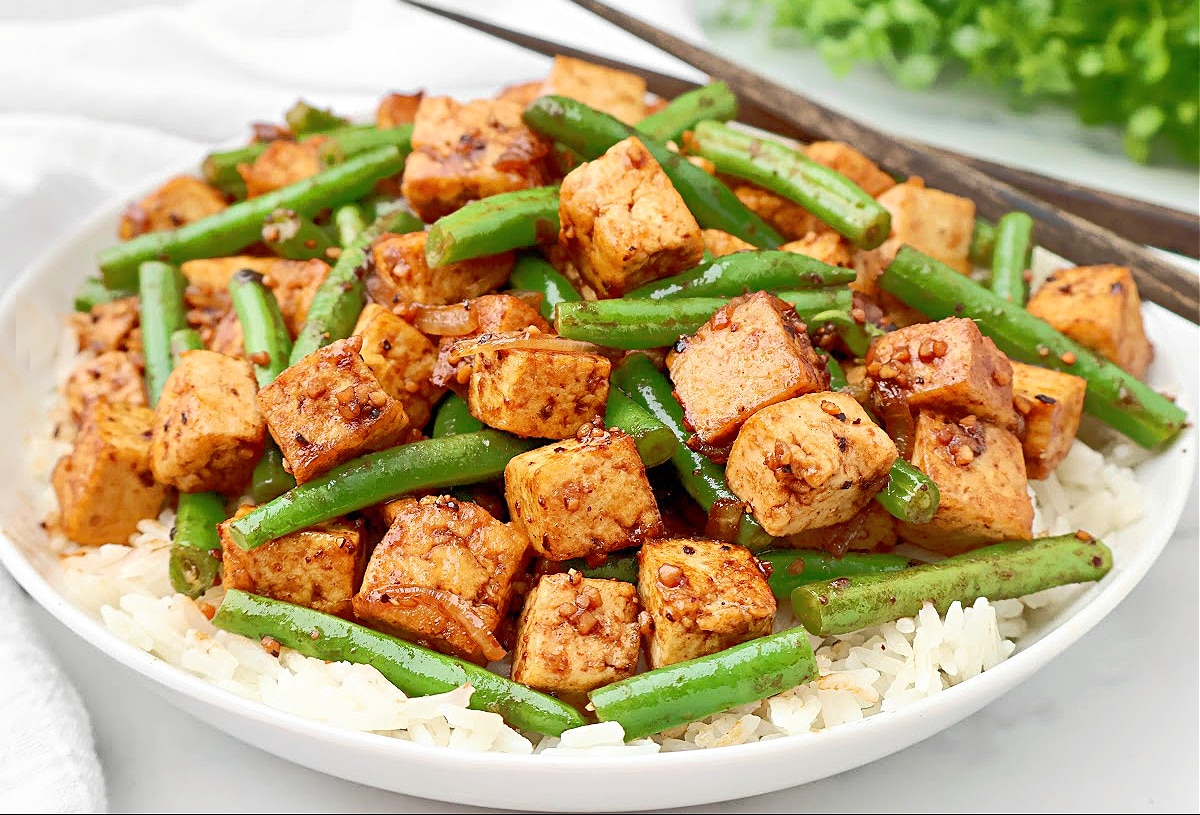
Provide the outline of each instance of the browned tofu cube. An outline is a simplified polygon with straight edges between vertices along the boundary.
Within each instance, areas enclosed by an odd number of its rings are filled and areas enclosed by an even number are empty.
[[[317,174],[323,169],[322,146],[327,140],[325,136],[316,135],[299,142],[284,140],[274,140],[251,164],[238,164],[238,171],[246,185],[248,198],[254,198],[300,181]]]
[[[385,234],[372,245],[373,266],[366,280],[367,290],[371,300],[389,309],[401,304],[445,305],[477,297],[502,286],[507,281],[515,262],[515,253],[510,252],[458,262],[431,269],[425,259],[426,232],[404,234]]]
[[[1076,436],[1083,411],[1086,389],[1086,380],[1073,375],[1013,361],[1014,405],[1023,419],[1022,443],[1028,479],[1046,479],[1068,453]]]
[[[811,232],[799,239],[784,244],[778,248],[783,251],[789,251],[808,256],[833,266],[848,267],[852,266],[852,255],[850,246],[844,238],[832,230],[824,230],[817,232]]]
[[[51,477],[60,509],[59,527],[68,538],[80,544],[124,543],[141,519],[156,517],[166,496],[166,488],[155,481],[150,469],[150,434],[155,415],[149,408],[128,404],[110,404],[101,400],[88,412],[71,453],[59,460]]]
[[[637,620],[639,609],[635,586],[615,580],[582,578],[578,573],[545,575],[528,594],[519,620],[512,662],[512,680],[545,692],[561,694],[581,694],[634,675],[638,661],[640,638]]]
[[[213,290],[226,290],[230,279],[237,270],[248,269],[266,275],[274,264],[279,262],[279,258],[244,255],[197,259],[183,262],[180,266],[180,270],[190,285]]]
[[[830,526],[805,530],[787,537],[788,546],[800,549],[823,549],[839,556],[848,551],[867,552],[886,552],[894,549],[898,539],[895,518],[879,502],[869,501],[866,506],[848,521]]]
[[[264,274],[264,284],[271,288],[290,332],[294,336],[298,335],[307,317],[308,311],[317,290],[330,272],[330,265],[316,258],[304,261],[281,259],[274,262]]]
[[[1153,358],[1153,348],[1144,331],[1137,288],[1129,268],[1115,265],[1069,268],[1054,272],[1028,301],[1027,310],[1061,332],[1141,379]]]
[[[703,443],[718,445],[730,442],[744,422],[759,409],[803,394],[828,390],[829,377],[793,308],[777,298],[762,291],[731,300],[691,337],[682,339],[666,360],[678,399],[684,407],[685,418]]]
[[[543,94],[544,80],[536,80],[507,86],[496,95],[496,99],[516,103],[523,109]]]
[[[717,229],[703,229],[702,234],[705,250],[715,257],[721,257],[738,252],[756,250],[755,246],[735,236]]]
[[[493,294],[475,298],[447,309],[461,309],[453,321],[461,320],[463,326],[468,326],[469,330],[442,337],[438,351],[438,357],[433,374],[433,383],[450,387],[461,395],[465,395],[470,370],[468,363],[449,364],[449,355],[454,343],[462,339],[487,334],[518,332],[533,329],[543,332],[550,332],[550,326],[537,309],[524,299],[510,294]],[[424,327],[420,318],[417,325]],[[448,316],[448,312],[442,312],[442,316]]]
[[[393,509],[394,521],[370,557],[360,590],[353,600],[354,614],[372,626],[480,664],[502,657],[504,653],[493,635],[511,600],[514,579],[527,563],[527,541],[517,532],[494,518],[479,506],[444,496],[430,496],[419,499],[404,499]]]
[[[423,91],[412,94],[389,93],[382,98],[377,108],[376,115],[376,127],[382,129],[390,128],[413,123],[419,106],[424,95]]]
[[[707,540],[674,538],[648,541],[639,552],[638,598],[652,620],[652,628],[647,647],[647,660],[652,669],[704,656],[770,633],[777,605],[762,569],[749,550],[738,545]]]
[[[505,347],[485,344],[482,350],[470,354],[471,375],[468,384],[467,399],[471,415],[488,425],[520,436],[557,439],[573,438],[580,427],[603,415],[608,394],[611,364],[607,358],[594,354],[569,352],[537,348]],[[499,341],[526,336],[521,333],[492,335],[490,340]],[[453,349],[449,360],[455,361]]]
[[[357,521],[335,520],[283,536],[250,550],[244,550],[229,536],[228,527],[233,521],[249,512],[254,506],[243,505],[233,518],[219,525],[223,567],[222,582],[224,586],[345,617],[352,616],[351,601],[358,587],[366,561],[367,549],[362,522]]]
[[[350,459],[399,444],[409,423],[402,404],[388,394],[360,354],[363,346],[362,337],[352,336],[319,349],[288,368],[258,394],[258,403],[271,434],[284,456],[288,469],[300,484]]]
[[[629,137],[610,148],[604,155],[571,171],[562,182],[559,207],[560,229],[559,241],[584,278],[601,297],[616,297],[649,281],[676,274],[700,263],[705,245],[699,225],[659,164],[636,137]]]
[[[478,100],[463,104],[445,96],[426,96],[421,100],[415,117],[412,141],[413,152],[406,161],[402,187],[403,194],[415,211],[425,222],[430,223],[470,202],[496,194],[546,185],[554,181],[551,141],[527,128],[521,118],[524,106],[508,100]]]
[[[141,351],[139,308],[138,298],[134,296],[96,305],[89,313],[73,312],[69,319],[76,335],[79,350],[100,354],[109,351]]]
[[[538,554],[555,561],[606,553],[636,545],[662,534],[662,521],[646,471],[633,439],[619,430],[589,427],[577,437],[532,450],[514,457],[505,468],[505,495],[513,525],[522,531]]]
[[[108,351],[80,364],[72,371],[64,385],[64,395],[74,419],[79,422],[88,410],[100,400],[137,406],[147,406],[147,396],[140,363],[130,352]]]
[[[1021,442],[1014,434],[991,424],[967,418],[959,422],[923,409],[918,415],[912,443],[912,463],[937,483],[940,494],[939,508],[932,520],[924,524],[898,523],[899,536],[904,540],[940,554],[954,555],[999,541],[1030,539],[1032,532],[1033,508],[1027,490],[1026,472]]]
[[[119,227],[119,237],[124,241],[145,233],[172,230],[224,210],[227,205],[224,197],[220,191],[197,178],[189,176],[178,176],[171,179],[144,199],[128,207],[123,214]]]
[[[830,230],[818,218],[802,206],[751,183],[732,177],[722,178],[734,193],[741,203],[768,223],[786,240],[790,241],[802,239],[811,232],[819,233]]]
[[[852,181],[873,197],[877,197],[896,185],[895,178],[882,170],[872,161],[856,149],[845,143],[836,141],[818,141],[807,145],[804,150],[806,156],[810,159],[834,170]]]
[[[948,318],[935,322],[909,326],[884,335],[873,343],[866,357],[867,371],[878,393],[890,389],[901,392],[911,408],[935,410],[957,416],[972,414],[1011,429],[1017,427],[1013,403],[1012,366],[1008,359],[989,338],[984,337],[973,320],[962,318]]]
[[[646,83],[643,78],[631,73],[560,55],[556,55],[549,75],[542,89],[542,93],[558,95],[574,99],[632,125],[640,121],[646,114],[645,105]]]
[[[780,537],[848,521],[861,511],[886,482],[887,475],[898,454],[894,442],[874,422],[854,398],[843,393],[829,392],[806,395],[764,408],[747,419],[734,442],[726,466],[726,479],[734,494],[749,505],[755,517],[769,534]]]
[[[206,350],[185,351],[166,381],[156,409],[151,446],[151,464],[156,480],[185,492],[213,491],[228,494],[237,494],[249,479],[265,447],[266,427],[255,401],[257,387],[251,363]]]
[[[422,428],[429,422],[433,405],[445,391],[433,384],[431,378],[439,351],[428,338],[404,320],[377,304],[367,303],[352,333],[362,337],[362,358],[386,392],[403,406],[411,427]]]
[[[969,273],[972,267],[968,256],[971,239],[974,230],[975,204],[969,199],[941,191],[924,187],[923,183],[910,179],[883,192],[877,199],[891,214],[891,235],[878,250],[885,259],[884,266],[888,264],[901,245],[907,244],[965,274]]]

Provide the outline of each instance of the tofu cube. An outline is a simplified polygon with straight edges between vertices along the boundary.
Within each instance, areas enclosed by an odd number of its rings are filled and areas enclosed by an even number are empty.
[[[151,463],[155,478],[184,492],[214,491],[229,494],[238,494],[249,479],[265,447],[266,426],[255,400],[257,386],[251,363],[206,350],[185,351],[166,381],[156,409],[151,446]]]
[[[376,115],[376,127],[382,129],[390,128],[413,123],[424,93],[418,92],[414,94],[389,93],[382,98],[377,108]]]
[[[582,102],[595,109],[608,114],[630,125],[636,124],[645,116],[646,81],[634,74],[561,55],[556,55],[549,75],[542,89],[542,93],[564,96]]]
[[[705,248],[702,231],[663,169],[635,136],[614,144],[601,158],[582,164],[570,172],[562,182],[559,207],[560,227],[559,241],[582,275],[601,297],[617,297],[647,282],[676,274],[699,264]]]
[[[89,313],[73,312],[70,316],[70,323],[75,333],[79,350],[99,354],[109,351],[141,351],[140,324],[140,313],[138,297],[133,296],[95,305]]]
[[[648,541],[639,552],[638,598],[653,622],[647,646],[647,660],[652,669],[708,655],[770,633],[778,605],[762,569],[748,549],[738,545],[708,540],[672,538]]]
[[[1145,335],[1136,284],[1128,267],[1111,265],[1062,269],[1053,273],[1028,301],[1027,311],[1047,322],[1058,330],[1139,378],[1143,377],[1154,355],[1153,347]]]
[[[593,354],[540,349],[494,347],[475,354],[470,358],[471,372],[468,384],[467,399],[471,415],[489,426],[521,436],[556,439],[572,438],[581,427],[604,414],[608,393],[611,364],[607,358]],[[497,334],[492,339],[523,336],[519,334]]]
[[[122,215],[118,231],[121,240],[129,240],[144,233],[172,230],[224,210],[227,205],[224,197],[220,191],[195,177],[181,175],[171,179],[141,201],[129,206]]]
[[[324,136],[316,135],[299,142],[284,140],[271,141],[265,150],[250,164],[239,164],[237,169],[246,186],[248,199],[268,193],[318,174],[325,167],[322,158],[322,147],[327,140]]]
[[[535,80],[506,86],[496,95],[497,99],[516,103],[523,109],[543,94],[544,80]]]
[[[788,546],[800,549],[823,549],[839,556],[848,551],[865,552],[887,552],[895,548],[898,538],[895,519],[879,502],[871,501],[849,520],[839,524],[806,530],[787,536]]]
[[[741,203],[764,220],[786,240],[791,241],[803,239],[807,234],[824,232],[831,230],[814,215],[802,206],[751,183],[732,177],[725,177],[725,181]]]
[[[367,303],[352,333],[362,337],[362,357],[385,391],[403,406],[411,427],[422,428],[427,424],[432,414],[432,407],[444,392],[444,388],[434,385],[431,379],[438,356],[438,350],[428,338],[404,320],[375,303]]]
[[[640,640],[637,618],[639,611],[636,588],[631,584],[615,580],[583,578],[577,573],[544,575],[528,594],[519,620],[512,662],[512,680],[545,692],[560,694],[581,694],[634,675],[638,661]]]
[[[738,252],[756,250],[755,246],[735,236],[717,229],[703,229],[702,234],[705,250],[715,257],[721,257]]]
[[[468,202],[501,193],[547,185],[555,180],[551,141],[527,128],[522,121],[523,106],[510,100],[478,100],[463,104],[444,96],[426,96],[420,102],[415,116],[412,140],[413,153],[406,160],[401,191],[416,213],[428,224],[455,211]]]
[[[808,393],[828,390],[829,377],[793,308],[770,294],[758,292],[731,300],[691,337],[681,339],[666,361],[677,396],[684,408],[685,418],[703,443],[715,445],[729,443],[747,418],[764,407]]]
[[[196,259],[183,262],[180,266],[180,270],[190,285],[212,290],[226,290],[232,274],[244,268],[266,275],[279,258],[242,255],[224,257]]]
[[[1016,429],[1016,416],[1013,404],[1012,364],[989,338],[984,337],[973,320],[962,318],[948,318],[936,322],[915,324],[886,334],[873,342],[866,358],[867,371],[877,392],[891,388],[902,393],[912,408],[935,410],[957,416],[972,414],[1010,429]]]
[[[1074,375],[1013,361],[1014,404],[1023,421],[1022,445],[1028,478],[1036,480],[1046,479],[1068,453],[1076,436],[1083,412],[1087,381]]]
[[[62,533],[75,542],[87,545],[122,543],[135,532],[138,520],[156,517],[166,496],[166,487],[156,483],[150,469],[150,435],[155,413],[146,407],[128,404],[111,404],[101,400],[88,412],[71,453],[58,461],[51,478],[60,509],[59,522]]]
[[[500,522],[477,505],[444,496],[429,496],[419,499],[404,499],[392,508],[393,523],[370,557],[359,592],[353,598],[354,613],[369,625],[415,641],[439,651],[482,664],[504,654],[493,634],[511,602],[514,578],[527,564],[527,542],[516,530]]]
[[[971,239],[974,230],[975,204],[969,199],[926,187],[917,180],[910,179],[883,192],[877,199],[892,214],[891,235],[878,250],[885,259],[884,266],[888,264],[900,246],[906,244],[950,266],[965,275],[971,271],[972,266],[968,256]]]
[[[545,558],[557,561],[606,553],[636,545],[662,534],[662,521],[646,471],[633,439],[619,430],[588,427],[579,437],[538,448],[512,458],[505,469],[505,495],[513,525],[523,533],[537,552]]]
[[[860,152],[846,143],[835,141],[818,141],[808,145],[803,149],[806,157],[835,171],[848,178],[871,196],[876,197],[897,185],[892,176],[882,170],[872,161]]]
[[[112,403],[121,403],[137,406],[144,406],[148,404],[141,366],[129,352],[108,351],[82,363],[73,370],[64,384],[64,395],[73,417],[78,423],[93,405],[102,400]]]
[[[778,537],[850,521],[886,483],[886,478],[898,455],[894,442],[874,422],[854,398],[843,393],[827,392],[806,395],[764,408],[747,419],[732,446],[726,466],[726,479],[732,491],[750,506],[754,516],[769,534]]]
[[[898,523],[899,536],[906,541],[940,554],[954,555],[1000,541],[1029,539],[1032,534],[1033,508],[1027,489],[1026,473],[1021,442],[1014,434],[992,424],[967,418],[959,422],[933,412],[923,410],[918,413],[913,440],[911,462],[937,483],[940,494],[939,508],[932,520],[924,524]]]
[[[299,334],[307,317],[308,311],[317,290],[330,272],[330,265],[316,258],[304,261],[277,259],[264,272],[264,284],[270,288],[276,299],[285,322],[293,337]]]
[[[473,323],[474,329],[459,336],[443,336],[440,342],[432,379],[435,384],[447,386],[461,395],[465,394],[470,368],[468,363],[461,362],[452,365],[449,361],[450,350],[461,339],[488,334],[519,332],[529,329],[550,333],[550,326],[537,309],[521,298],[510,294],[492,294],[472,299],[459,304],[464,322]]]
[[[789,251],[808,256],[830,265],[849,268],[853,264],[851,248],[847,241],[834,231],[827,230],[816,232],[810,232],[800,239],[788,242],[779,247],[781,251]]]
[[[233,541],[227,530],[230,524],[254,508],[245,504],[232,519],[218,525],[222,551],[222,584],[226,587],[268,597],[344,617],[352,616],[351,601],[358,587],[366,561],[367,547],[362,523],[339,519],[286,535],[250,550],[244,550]]]
[[[366,279],[367,292],[371,300],[389,309],[402,304],[416,303],[430,305],[445,305],[477,297],[506,284],[515,262],[515,253],[511,252],[463,261],[431,269],[425,259],[426,232],[385,234],[372,244],[372,268]]]
[[[319,349],[288,368],[258,394],[258,403],[271,434],[283,454],[288,469],[299,483],[303,483],[350,459],[399,444],[409,424],[403,406],[388,393],[360,355],[363,339],[353,336]]]

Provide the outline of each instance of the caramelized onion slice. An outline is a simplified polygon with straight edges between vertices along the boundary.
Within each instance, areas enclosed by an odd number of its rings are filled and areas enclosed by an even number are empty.
[[[449,592],[422,587],[404,586],[391,586],[385,589],[378,590],[378,594],[385,594],[391,599],[406,598],[416,603],[429,607],[449,621],[459,626],[489,662],[496,661],[504,657],[506,652],[492,632],[467,601]]]
[[[413,326],[423,333],[428,335],[456,337],[470,334],[477,330],[478,324],[475,314],[467,302],[442,306],[418,306],[413,319]]]
[[[473,356],[491,351],[508,350],[534,350],[558,353],[610,355],[611,350],[595,344],[576,340],[572,340],[541,332],[518,332],[506,334],[485,334],[456,342],[450,347],[447,360],[451,365]]]
[[[728,542],[736,541],[740,523],[746,508],[745,502],[725,498],[716,500],[710,508],[704,534],[706,538]]]

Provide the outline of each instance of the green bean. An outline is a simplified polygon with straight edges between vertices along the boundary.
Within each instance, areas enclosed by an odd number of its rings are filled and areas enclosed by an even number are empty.
[[[169,343],[172,367],[177,366],[181,356],[186,351],[203,349],[203,343],[199,334],[196,330],[189,328],[176,329],[171,335]]]
[[[860,322],[855,318],[849,308],[835,308],[814,313],[808,312],[802,317],[809,325],[810,331],[814,326],[831,325],[853,355],[860,359],[865,357],[874,338],[882,336],[884,332],[876,326],[866,321]],[[797,309],[799,315],[801,309]]]
[[[549,262],[538,256],[530,253],[519,256],[509,280],[509,284],[513,289],[536,292],[542,295],[540,310],[543,317],[548,320],[553,320],[555,306],[559,303],[580,301],[582,298],[572,285],[563,275],[559,274]]]
[[[435,415],[432,436],[436,438],[478,432],[485,429],[485,425],[469,413],[468,402],[456,394],[450,392],[438,407]]]
[[[568,146],[588,160],[596,159],[615,144],[630,136],[637,136],[660,165],[701,227],[719,229],[761,248],[778,248],[784,241],[769,225],[743,205],[729,188],[683,157],[671,151],[660,141],[650,138],[610,116],[569,98],[558,96],[545,96],[536,100],[524,111],[523,118],[528,126]]]
[[[661,109],[643,118],[636,126],[637,130],[649,137],[663,142],[678,141],[684,132],[693,128],[702,120],[728,121],[736,118],[738,111],[738,99],[723,81],[716,81],[677,96]]]
[[[589,700],[600,721],[617,721],[623,726],[627,740],[645,737],[669,728],[686,724],[727,709],[774,695],[817,678],[818,670],[808,635],[801,627],[752,640],[710,655],[656,669],[597,689],[589,693]]]
[[[470,683],[473,689],[468,706],[473,709],[498,713],[514,728],[550,735],[587,723],[580,712],[565,703],[504,678],[491,671],[456,658],[439,654],[417,645],[311,609],[230,589],[213,619],[214,626],[258,641],[266,636],[305,655],[331,662],[347,662],[370,665],[407,695],[416,697],[448,692]]]
[[[292,348],[289,364],[294,365],[309,354],[334,341],[350,336],[365,303],[366,293],[363,275],[369,259],[370,247],[374,240],[386,233],[418,231],[423,226],[419,220],[409,213],[397,210],[379,218],[348,246],[344,247],[332,269],[315,293],[304,324]]]
[[[285,469],[282,453],[273,441],[269,439],[262,456],[257,463],[253,471],[248,494],[256,504],[265,503],[285,493],[296,486],[295,478]]]
[[[754,136],[731,128],[718,122],[702,122],[694,129],[692,147],[716,166],[719,171],[749,180],[804,207],[858,247],[870,249],[879,245],[890,235],[891,213],[855,183],[840,173],[808,158],[801,152],[771,139]]]
[[[229,525],[231,536],[243,549],[251,549],[282,536],[411,491],[477,483],[500,477],[511,458],[538,445],[540,441],[519,439],[497,430],[485,430],[479,432],[413,442],[351,460],[255,509]]]
[[[187,328],[187,321],[184,297],[187,281],[177,268],[167,264],[155,261],[148,261],[141,264],[138,282],[140,318],[147,390],[151,407],[156,406],[167,378],[173,367],[170,342],[172,334],[177,330]]]
[[[521,190],[495,195],[469,203],[456,211],[437,220],[430,228],[426,243],[426,261],[433,268],[469,259],[499,254],[506,251],[556,241],[559,230],[559,187],[555,185]]]
[[[1010,212],[999,219],[996,229],[995,245],[991,265],[992,271],[991,288],[995,295],[1023,306],[1029,293],[1024,273],[1030,268],[1032,245],[1032,232],[1034,224],[1032,217],[1023,212]]]
[[[672,431],[614,384],[610,386],[604,420],[605,426],[619,428],[633,438],[644,465],[648,468],[660,465],[670,460],[678,443]]]
[[[585,558],[578,558],[564,561],[559,564],[564,571],[573,569],[579,572],[585,577],[596,579],[607,579],[636,584],[638,580],[638,563],[636,554],[622,554],[609,554],[604,563],[589,567]]]
[[[264,221],[261,231],[263,242],[279,257],[292,260],[329,259],[328,250],[335,246],[335,242],[327,230],[319,226],[309,218],[287,209],[277,209],[268,215]]]
[[[227,518],[225,498],[219,493],[181,493],[179,497],[168,563],[168,574],[173,590],[195,599],[214,585],[221,569],[221,562],[214,553],[221,548],[217,526]]]
[[[340,164],[358,155],[384,147],[396,147],[405,159],[412,151],[411,139],[413,126],[409,124],[389,128],[378,128],[367,126],[353,126],[326,133],[318,134],[325,140],[320,144],[319,152],[321,160],[325,166],[330,166]]]
[[[902,570],[909,567],[910,561],[901,555],[849,552],[839,557],[820,550],[779,549],[756,554],[757,559],[772,566],[768,582],[775,596],[781,601],[789,600],[794,589],[798,586],[814,582],[846,577]]]
[[[298,138],[305,135],[331,130],[349,125],[349,119],[333,114],[330,109],[319,109],[302,100],[298,100],[285,114],[285,120],[291,133]]]
[[[174,263],[195,259],[232,255],[260,239],[262,224],[267,215],[279,208],[288,208],[307,216],[315,215],[318,211],[357,199],[369,192],[377,181],[403,170],[404,154],[393,145],[357,156],[346,163],[262,196],[235,204],[220,212],[170,231],[148,233],[101,251],[98,256],[105,283],[109,288],[127,288],[135,285],[139,265],[148,260],[163,260]]]
[[[243,268],[231,276],[228,286],[234,308],[242,328],[244,351],[253,364],[259,388],[267,387],[287,367],[292,344],[290,334],[272,290],[265,285],[262,274]]]
[[[890,469],[888,482],[884,489],[875,494],[874,498],[880,504],[893,516],[908,523],[919,524],[928,523],[936,513],[940,504],[940,492],[935,482],[922,471],[902,459],[898,459]]]
[[[1082,376],[1087,382],[1084,410],[1149,449],[1172,439],[1188,421],[1186,411],[1113,363],[1109,363],[1014,303],[1009,302],[943,264],[905,245],[880,278],[881,287],[934,320],[957,315],[973,318],[981,329],[1009,358]]]
[[[856,275],[855,270],[831,266],[813,258],[794,252],[762,250],[736,253],[715,259],[678,275],[651,282],[624,295],[625,299],[642,299],[659,300],[686,297],[733,297],[749,291],[766,290],[803,290],[845,285],[853,281]]]
[[[350,245],[368,226],[367,214],[363,206],[358,203],[349,203],[339,207],[333,212],[332,220],[336,230],[338,245],[344,247]]]
[[[996,227],[989,221],[981,217],[976,217],[969,250],[969,258],[974,266],[990,267],[994,250],[996,237]]]
[[[956,600],[967,606],[982,596],[994,601],[1019,597],[1056,586],[1100,579],[1112,568],[1112,554],[1104,544],[1083,532],[1026,541],[1013,541],[991,545],[933,563],[913,567],[903,571],[850,577],[800,586],[793,591],[791,601],[798,619],[809,631],[820,636],[848,632],[917,614],[925,602],[932,602],[941,614]]]
[[[841,391],[847,388],[849,384],[843,369],[839,362],[830,354],[822,349],[817,349],[817,353],[824,358],[826,365],[826,369],[830,377],[830,391]]]
[[[89,312],[98,305],[137,295],[137,291],[125,289],[110,289],[106,287],[101,279],[97,277],[90,277],[85,279],[75,295],[74,304],[75,310],[81,312]]]

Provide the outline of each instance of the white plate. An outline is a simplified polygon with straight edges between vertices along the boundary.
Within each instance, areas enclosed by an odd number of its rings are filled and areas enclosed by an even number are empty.
[[[1143,577],[1172,533],[1186,500],[1196,467],[1195,430],[1190,430],[1162,454],[1137,468],[1149,503],[1147,517],[1123,534],[1113,571],[1066,608],[1022,638],[1018,651],[1008,660],[981,675],[901,711],[882,714],[816,734],[719,749],[634,757],[572,758],[465,753],[334,728],[243,699],[169,665],[118,638],[95,619],[70,604],[54,588],[58,561],[45,551],[31,484],[14,477],[0,494],[0,560],[39,604],[84,640],[148,680],[169,701],[214,726],[264,750],[328,774],[388,790],[456,803],[533,810],[611,811],[685,806],[748,796],[802,784],[859,766],[918,742],[964,718],[1031,675],[1107,615]],[[95,271],[94,252],[109,244],[127,196],[105,207],[69,239],[26,271],[0,304],[0,418],[11,439],[0,451],[0,470],[14,474],[24,471],[24,446],[42,432],[41,405],[53,385],[55,344],[79,281]],[[1149,375],[1153,385],[1168,388],[1182,379],[1168,336],[1170,316],[1149,306],[1146,326],[1160,354]]]

